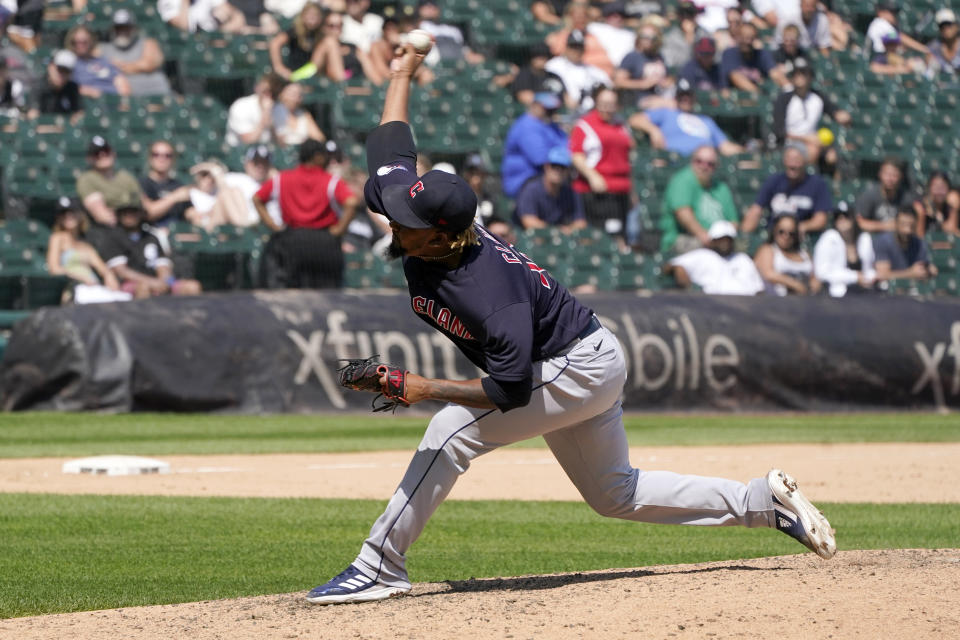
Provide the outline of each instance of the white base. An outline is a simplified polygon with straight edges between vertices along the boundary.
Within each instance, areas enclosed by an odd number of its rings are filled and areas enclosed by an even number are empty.
[[[64,463],[62,469],[62,473],[82,473],[113,476],[148,474],[165,474],[170,473],[170,464],[163,461],[144,457],[117,455],[104,455],[68,461]]]

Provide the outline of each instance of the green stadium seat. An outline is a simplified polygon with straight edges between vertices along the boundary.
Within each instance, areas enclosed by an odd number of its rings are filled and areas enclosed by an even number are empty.
[[[40,221],[28,219],[11,219],[0,225],[0,238],[4,239],[4,246],[13,246],[45,251],[51,234],[50,229]],[[0,250],[0,257],[4,254]]]
[[[951,272],[941,272],[936,276],[933,287],[934,293],[939,295],[956,296],[960,295],[960,279],[955,271]]]
[[[905,279],[893,279],[888,282],[888,291],[895,295],[901,295],[915,297],[920,297],[930,295],[933,291],[935,286],[935,282],[929,281],[921,281]]]

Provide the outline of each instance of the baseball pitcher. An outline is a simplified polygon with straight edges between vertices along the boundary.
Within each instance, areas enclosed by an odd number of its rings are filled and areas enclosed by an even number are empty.
[[[380,124],[367,139],[368,173],[364,196],[370,208],[387,216],[394,235],[389,253],[402,260],[414,314],[449,338],[486,376],[466,381],[431,379],[368,360],[350,362],[341,372],[341,381],[350,387],[381,392],[392,405],[412,404],[430,398],[448,403],[431,420],[401,482],[382,516],[375,522],[357,557],[343,572],[310,591],[306,600],[319,604],[370,601],[401,595],[411,590],[405,555],[459,477],[477,456],[518,441],[541,436],[587,503],[601,515],[650,523],[778,528],[826,559],[836,552],[833,532],[824,516],[800,493],[792,477],[776,469],[745,484],[731,480],[635,469],[630,464],[620,401],[627,370],[619,342],[593,314],[549,274],[514,247],[475,224],[476,196],[460,177],[438,171],[416,175],[416,150],[407,118],[410,81],[425,56],[408,43],[397,51]]]

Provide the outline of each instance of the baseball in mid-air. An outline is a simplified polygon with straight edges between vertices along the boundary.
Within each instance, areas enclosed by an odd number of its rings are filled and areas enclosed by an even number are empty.
[[[428,32],[421,29],[416,29],[409,32],[406,36],[406,42],[412,45],[417,52],[417,53],[424,54],[428,53],[431,49],[434,43],[434,37]]]

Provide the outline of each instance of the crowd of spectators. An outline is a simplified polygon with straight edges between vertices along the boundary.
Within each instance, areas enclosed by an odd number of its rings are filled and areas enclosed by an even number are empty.
[[[896,2],[878,0],[874,17],[864,28],[817,0],[682,0],[679,3],[533,0],[530,13],[547,35],[492,82],[507,88],[522,111],[503,138],[502,159],[478,153],[445,159],[433,166],[461,172],[478,196],[477,222],[514,239],[518,232],[557,228],[563,235],[598,228],[626,255],[652,245],[635,232],[636,217],[645,213],[656,222],[642,232],[652,236],[664,276],[707,293],[838,296],[881,288],[890,280],[927,280],[937,276],[926,239],[932,233],[960,236],[960,194],[944,171],[930,172],[924,185],[916,185],[903,157],[875,158],[876,180],[849,194],[849,202],[835,197],[846,150],[834,143],[841,128],[857,125],[856,108],[844,109],[819,86],[814,60],[829,60],[838,51],[862,52],[862,73],[929,77],[960,72],[960,29],[955,12],[945,5],[931,17],[938,36],[925,43],[900,27],[903,10]],[[440,1],[423,0],[386,7],[370,0],[158,0],[155,13],[173,30],[259,36],[269,56],[269,72],[248,80],[249,93],[230,102],[223,140],[242,157],[242,171],[212,157],[177,174],[177,141],[157,138],[144,151],[142,176],[119,168],[109,134],[90,138],[86,154],[88,168],[76,180],[77,199],[59,202],[47,258],[49,273],[66,275],[84,287],[75,294],[77,301],[199,293],[201,283],[178,273],[170,229],[183,221],[211,234],[222,227],[265,229],[261,284],[272,287],[338,287],[343,285],[344,253],[367,252],[385,244],[386,222],[362,206],[364,171],[346,159],[334,138],[336,133],[305,103],[305,82],[322,78],[336,84],[362,80],[372,87],[384,87],[393,53],[407,31],[424,28],[437,42],[415,80],[425,88],[435,81],[435,69],[464,62],[468,72],[498,53],[469,38],[469,24],[452,21]],[[112,11],[107,28],[80,23],[69,29],[33,75],[11,72],[11,64],[43,43],[43,2],[18,2],[0,12],[8,43],[0,56],[0,114],[25,121],[53,113],[77,118],[90,106],[113,96],[171,96],[181,92],[157,35],[125,7]],[[734,98],[754,101],[763,113],[748,129],[701,113],[708,105]],[[758,170],[756,158],[780,157],[780,170],[761,174],[750,194],[732,189],[727,170]],[[277,171],[273,154],[295,149],[300,164],[292,169]],[[657,175],[657,190],[646,202],[638,191],[638,177]]]

